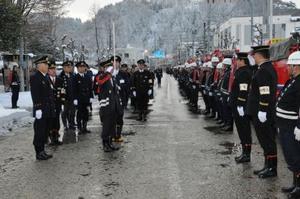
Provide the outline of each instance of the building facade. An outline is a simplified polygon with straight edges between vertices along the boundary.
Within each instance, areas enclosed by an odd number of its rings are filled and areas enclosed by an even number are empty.
[[[242,51],[249,51],[252,45],[251,36],[251,17],[236,17],[230,19],[218,27],[219,28],[217,32],[214,36],[214,47],[224,49],[239,49]],[[300,21],[295,17],[288,15],[281,16],[273,16],[273,38],[276,39],[289,38],[292,32],[300,30]],[[254,36],[253,45],[266,44],[269,40],[269,38],[263,38],[266,32],[266,28],[263,24],[263,16],[259,17],[254,17],[253,22],[254,20]]]

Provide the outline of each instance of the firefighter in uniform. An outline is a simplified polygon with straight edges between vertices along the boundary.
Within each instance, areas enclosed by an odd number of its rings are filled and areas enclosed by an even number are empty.
[[[251,133],[251,129],[249,117],[245,114],[248,94],[249,92],[252,76],[252,71],[249,65],[250,65],[248,57],[248,53],[239,52],[241,53],[237,53],[237,70],[235,73],[235,78],[232,86],[232,90],[230,94],[230,102],[232,109],[233,117],[241,143],[242,147],[242,154],[234,159],[237,163],[241,163],[250,162],[251,158],[250,159],[251,151],[252,140]]]
[[[137,120],[140,121],[147,121],[146,116],[148,108],[149,97],[150,97],[152,93],[152,89],[153,81],[151,72],[145,69],[145,61],[142,59],[137,62],[139,69],[139,70],[134,73],[133,76],[133,87],[132,85],[133,93],[134,97],[136,97],[137,108],[139,112],[139,116]]]
[[[252,47],[253,51],[253,55],[255,62],[258,66],[258,70],[256,72],[252,80],[251,87],[248,99],[247,106],[247,112],[251,117],[256,133],[259,142],[263,150],[265,158],[265,164],[263,168],[259,170],[255,170],[254,174],[261,178],[273,177],[277,176],[277,151],[275,135],[276,135],[275,120],[275,105],[276,101],[277,79],[277,75],[275,70],[271,62],[269,61],[270,57],[269,46],[255,46],[257,47]]]
[[[232,59],[228,57],[223,60],[224,72],[223,79],[221,85],[222,101],[223,115],[224,123],[222,126],[222,130],[228,132],[234,131],[233,130],[233,124],[232,111],[229,102],[229,94],[230,96],[229,87],[229,83],[231,70],[232,60]]]
[[[103,125],[101,137],[102,137],[103,147],[104,152],[111,152],[120,149],[116,146],[112,143],[112,138],[115,136],[116,132],[117,119],[118,115],[123,115],[123,109],[121,105],[121,101],[119,96],[119,92],[117,84],[112,76],[113,76],[114,70],[113,66],[109,66],[106,70],[104,74],[98,78],[98,83],[101,88],[99,95],[100,111],[100,117]]]
[[[300,51],[296,51],[289,56],[287,64],[289,65],[291,79],[287,81],[281,92],[276,105],[276,125],[279,130],[279,140],[280,140],[284,156],[288,166],[288,168],[293,174],[293,185],[289,187],[282,188],[282,192],[289,193],[288,198],[291,199],[300,199],[300,116],[299,112],[300,104]]]
[[[50,134],[49,134],[51,142],[51,145],[61,145],[62,143],[63,142],[59,141],[60,133],[59,135],[60,125],[60,117],[62,104],[61,99],[61,93],[63,84],[63,80],[59,77],[56,74],[56,67],[54,59],[49,62],[48,72],[49,78],[51,84],[50,85],[53,92],[55,103],[55,117],[53,118],[52,119],[50,123],[51,123]]]
[[[79,131],[79,134],[90,133],[90,132],[87,128],[87,123],[89,118],[89,114],[88,107],[89,107],[93,97],[92,81],[90,77],[85,73],[87,67],[88,67],[86,63],[83,61],[79,61],[76,65],[78,72],[75,76],[74,81],[74,99],[73,104],[76,106],[77,110],[76,120],[77,122],[77,127]]]
[[[35,117],[34,126],[34,135],[33,144],[35,148],[36,154],[36,160],[46,160],[53,157],[49,155],[45,152],[45,144],[47,143],[49,130],[50,130],[49,119],[55,117],[55,105],[53,93],[51,88],[49,79],[47,75],[48,69],[48,56],[44,56],[33,62],[37,65],[37,70],[31,77],[30,81],[31,95],[33,103],[33,117]]]
[[[63,84],[61,92],[61,99],[63,106],[63,108],[61,116],[62,120],[65,130],[75,130],[75,108],[73,103],[74,97],[74,88],[73,90],[74,84],[74,76],[72,70],[73,72],[73,62],[69,61],[67,61],[62,64],[63,68],[63,70],[59,76],[63,81]]]
[[[122,143],[123,142],[122,133],[124,120],[123,122],[125,103],[127,107],[127,102],[128,98],[127,98],[129,90],[129,78],[125,72],[121,71],[120,72],[121,60],[122,62],[121,57],[117,56],[111,58],[111,62],[114,67],[113,75],[112,77],[116,85],[119,99],[120,99],[120,105],[121,105],[123,109],[122,111],[118,111],[116,117],[116,127],[115,134],[113,138],[113,141],[118,143]]]

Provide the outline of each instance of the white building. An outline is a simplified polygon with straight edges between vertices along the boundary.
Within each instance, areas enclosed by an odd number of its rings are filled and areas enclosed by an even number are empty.
[[[218,33],[214,35],[214,46],[225,49],[230,49],[237,48],[243,51],[249,51],[251,46],[251,17],[236,17],[230,19],[224,23],[220,25]],[[277,38],[279,39],[286,38],[290,37],[290,34],[300,29],[300,17],[294,17],[290,15],[284,15],[280,16],[273,16],[273,38]],[[259,17],[254,17],[254,24],[255,28],[254,37],[258,39],[260,35],[259,31],[265,33],[266,27],[262,27],[263,17],[261,16]]]
[[[135,64],[140,59],[145,59],[146,57],[147,51],[144,49],[134,48],[129,46],[126,48],[117,48],[116,50],[116,54],[120,56],[122,58],[122,62],[130,65]]]

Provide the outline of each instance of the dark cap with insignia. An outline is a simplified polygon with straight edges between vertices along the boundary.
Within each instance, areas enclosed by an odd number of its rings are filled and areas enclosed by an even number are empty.
[[[112,65],[111,60],[107,60],[107,61],[100,62],[98,65],[98,67],[107,67],[111,65],[111,63]]]
[[[128,68],[128,65],[127,64],[123,64],[122,63],[121,68]]]
[[[266,53],[267,52],[268,53],[270,49],[270,46],[268,45],[264,45],[260,46],[254,46],[250,47],[254,50],[251,52],[256,53],[261,53],[259,52]]]
[[[89,68],[88,64],[84,61],[81,61],[76,63],[76,67],[80,67],[81,66]]]
[[[56,68],[56,63],[54,59],[50,59],[52,60],[49,60],[48,65],[49,65],[48,69],[52,69]]]
[[[137,64],[145,64],[146,63],[144,59],[141,59],[137,61]]]
[[[120,56],[114,56],[116,57],[112,56],[110,60],[111,62],[115,60],[118,62],[121,62],[122,60]]]
[[[49,63],[49,59],[48,56],[43,56],[39,58],[34,61],[35,64],[39,64],[44,63],[48,64]]]
[[[237,53],[237,59],[248,59],[248,53],[246,52],[241,52]]]
[[[73,66],[73,62],[71,61],[67,61],[63,62],[62,66]]]

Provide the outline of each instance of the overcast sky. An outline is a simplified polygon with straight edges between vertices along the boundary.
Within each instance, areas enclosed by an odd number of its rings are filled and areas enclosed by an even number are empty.
[[[73,0],[73,2],[68,5],[66,11],[67,11],[66,16],[68,17],[79,18],[85,21],[91,18],[91,8],[95,5],[99,8],[103,7],[107,5],[116,3],[121,1],[123,0]]]
[[[121,1],[123,0],[73,0],[73,3],[72,3],[67,7],[66,12],[67,10],[66,16],[75,18],[79,18],[85,21],[91,18],[91,9],[94,4],[99,8],[106,6],[104,5],[113,4]],[[291,0],[296,3],[298,8],[300,8],[300,0]],[[289,0],[284,0],[287,1],[291,1]]]

